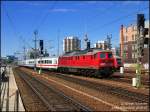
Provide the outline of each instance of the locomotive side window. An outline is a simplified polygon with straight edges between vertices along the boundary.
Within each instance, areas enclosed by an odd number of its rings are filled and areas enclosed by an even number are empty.
[[[112,58],[112,53],[108,53],[108,58]]]
[[[96,59],[97,55],[98,54],[94,54],[94,59]]]
[[[83,59],[85,59],[85,56],[83,56]]]
[[[76,55],[76,59],[77,61],[77,57]]]
[[[91,59],[93,59],[93,56],[91,54]]]
[[[101,53],[100,56],[100,58],[105,58],[106,57],[106,53]]]

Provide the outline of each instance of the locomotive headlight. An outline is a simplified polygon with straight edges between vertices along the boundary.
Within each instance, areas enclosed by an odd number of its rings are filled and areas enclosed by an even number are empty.
[[[105,63],[100,63],[100,66],[105,66],[107,64]]]

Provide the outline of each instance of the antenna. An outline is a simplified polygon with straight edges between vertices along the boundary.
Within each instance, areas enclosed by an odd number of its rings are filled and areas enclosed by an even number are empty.
[[[59,56],[59,42],[60,30],[58,29],[57,36],[58,46],[57,53],[58,58]]]
[[[37,41],[37,37],[38,31],[36,29],[34,32],[35,37],[34,42],[35,44],[34,48],[35,46],[34,59],[34,69],[36,72],[36,64],[37,52],[37,47],[36,43]]]

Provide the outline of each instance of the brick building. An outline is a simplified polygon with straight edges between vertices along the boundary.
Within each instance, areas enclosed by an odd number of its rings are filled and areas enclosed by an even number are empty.
[[[136,46],[137,30],[137,26],[132,24],[126,27],[122,25],[121,24],[120,33],[120,55],[123,59],[125,63],[136,63],[137,61],[137,55],[136,51],[137,45]],[[148,63],[149,57],[149,50],[148,45],[144,45],[144,55],[142,59],[142,63]],[[149,21],[145,21],[145,28],[149,28]],[[150,39],[149,36],[149,32],[148,35],[145,36],[149,39]]]

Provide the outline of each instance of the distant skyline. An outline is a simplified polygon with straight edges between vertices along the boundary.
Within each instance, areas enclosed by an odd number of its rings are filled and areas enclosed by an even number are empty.
[[[33,32],[38,29],[38,39],[43,39],[46,47],[49,53],[53,53],[57,54],[58,44],[57,39],[59,35],[59,43],[60,49],[59,47],[60,54],[62,51],[62,43],[64,38],[68,36],[77,36],[81,41],[81,45],[83,48],[83,39],[86,32],[90,40],[92,45],[99,40],[106,40],[107,36],[108,35],[112,34],[112,47],[119,46],[119,31],[122,24],[126,26],[132,24],[136,24],[137,13],[141,13],[145,14],[146,20],[149,20],[149,1],[2,1],[1,4],[1,51],[2,56],[12,55],[16,52],[23,52],[23,45],[28,49],[35,46],[33,42],[34,36]]]

